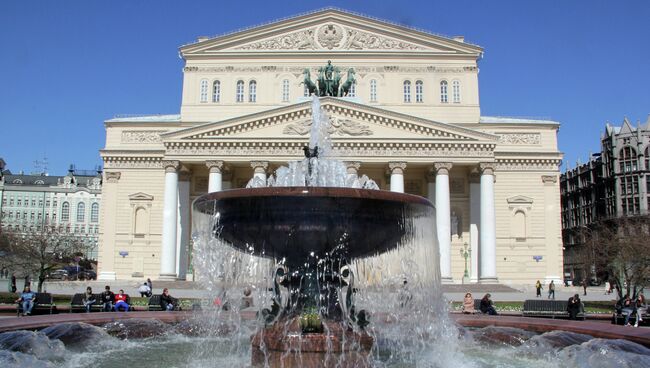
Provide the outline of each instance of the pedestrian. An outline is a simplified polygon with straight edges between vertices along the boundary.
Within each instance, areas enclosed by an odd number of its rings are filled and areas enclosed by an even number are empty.
[[[151,290],[146,281],[144,284],[139,287],[138,291],[141,295],[141,297],[151,297]]]
[[[555,285],[553,280],[550,281],[548,288],[548,299],[555,299]]]
[[[487,293],[481,300],[480,305],[480,309],[483,314],[496,315],[498,314],[496,310],[493,305],[493,303],[491,299],[491,294]]]
[[[536,290],[536,297],[542,297],[541,291],[543,287],[542,286],[541,282],[538,279],[535,286]]]
[[[609,295],[611,286],[610,287],[610,283],[611,282],[607,281],[605,283],[605,291],[604,295]]]
[[[36,293],[32,292],[29,285],[26,285],[23,291],[20,296],[15,302],[20,303],[23,311],[23,316],[30,315],[34,306],[34,302],[36,297]]]
[[[583,278],[581,286],[583,287],[583,293],[584,291],[583,295],[585,296],[587,295],[586,290],[587,292],[587,281],[588,280],[584,279]]]
[[[16,293],[17,289],[16,282],[16,278],[15,274],[12,273],[11,282],[11,291],[12,293]]]
[[[106,285],[105,287],[105,291],[101,293],[101,301],[103,305],[103,309],[101,309],[105,312],[111,311],[113,309],[113,305],[115,298],[114,293],[110,290],[110,286]]]
[[[573,297],[569,298],[567,306],[567,310],[569,313],[569,319],[572,320],[577,320],[577,314],[580,313],[580,312],[582,308],[582,304],[578,294],[575,294]]]
[[[147,282],[146,282],[151,292],[153,292],[153,288],[151,279],[149,278],[147,278]]]

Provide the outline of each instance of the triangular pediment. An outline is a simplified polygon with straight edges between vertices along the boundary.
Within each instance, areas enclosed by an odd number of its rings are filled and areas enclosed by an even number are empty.
[[[429,53],[479,55],[483,52],[480,47],[466,43],[459,39],[445,37],[336,9],[325,9],[308,14],[298,16],[239,32],[213,38],[202,38],[196,43],[181,47],[181,53],[184,57],[203,56],[217,53],[244,52],[325,52],[329,53],[338,51],[355,52],[416,52]]]
[[[324,97],[321,101],[321,107],[328,114],[330,126],[329,131],[333,141],[405,141],[454,142],[496,144],[498,136],[458,126],[416,117],[362,104],[342,98]],[[217,122],[213,122],[160,135],[164,143],[179,142],[240,141],[308,141],[312,122],[312,101],[308,100],[300,103],[258,113]]]
[[[507,198],[507,201],[509,205],[531,205],[533,202],[533,198],[528,197],[521,195],[511,197]]]
[[[143,192],[139,192],[129,195],[128,197],[130,201],[153,201],[154,197],[151,195],[147,194]]]

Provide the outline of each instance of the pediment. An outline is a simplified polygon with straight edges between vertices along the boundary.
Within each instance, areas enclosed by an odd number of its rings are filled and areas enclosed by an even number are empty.
[[[128,197],[130,201],[153,201],[154,197],[151,195],[147,194],[143,192],[139,192],[129,195]]]
[[[243,31],[215,38],[203,39],[196,43],[181,47],[181,52],[184,57],[196,55],[207,55],[219,52],[328,52],[342,51],[351,52],[418,52],[460,54],[481,54],[482,48],[457,40],[370,18],[336,9],[327,9],[309,14],[295,17]]]
[[[320,104],[329,117],[329,132],[334,141],[407,141],[454,142],[496,144],[498,136],[458,126],[420,118],[354,102],[343,98],[323,97]],[[166,145],[172,142],[250,141],[303,141],[308,140],[312,122],[311,100],[292,105],[259,113],[210,123],[160,135]]]
[[[511,197],[507,198],[507,201],[510,206],[519,205],[526,205],[530,206],[533,202],[533,198],[528,197],[521,195]]]

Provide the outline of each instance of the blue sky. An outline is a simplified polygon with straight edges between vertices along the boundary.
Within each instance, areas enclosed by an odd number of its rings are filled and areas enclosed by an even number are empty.
[[[203,35],[215,35],[328,6],[334,6],[445,35],[465,35],[466,41],[483,46],[486,54],[479,64],[481,109],[483,115],[545,117],[560,121],[559,145],[570,165],[599,150],[599,138],[606,120],[619,125],[625,115],[634,122],[645,122],[650,111],[650,1],[616,1],[596,0],[574,1],[432,1],[262,1],[252,0],[236,2],[210,1],[92,1],[88,0],[44,1],[0,1],[0,153],[13,172],[33,170],[33,160],[48,156],[50,174],[64,174],[69,164],[90,169],[101,162],[98,152],[105,140],[103,121],[118,114],[179,113],[183,63],[178,57],[178,47]]]

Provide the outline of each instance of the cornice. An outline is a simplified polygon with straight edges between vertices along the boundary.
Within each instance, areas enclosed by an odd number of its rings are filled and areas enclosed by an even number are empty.
[[[495,164],[496,171],[550,171],[559,172],[561,161],[561,159],[545,158],[532,159],[528,158],[517,158],[507,159],[497,158]]]

